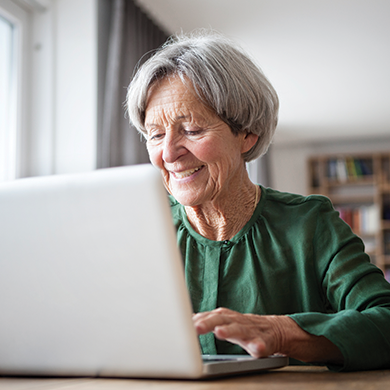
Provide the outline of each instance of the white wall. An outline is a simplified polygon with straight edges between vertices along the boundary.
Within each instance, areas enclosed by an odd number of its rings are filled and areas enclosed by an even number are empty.
[[[307,157],[311,154],[311,149],[309,146],[302,144],[302,145],[283,146],[271,145],[269,152],[271,179],[270,185],[275,189],[294,193],[306,194],[307,175],[306,164]]]
[[[96,167],[97,108],[97,0],[55,0],[56,16],[56,27],[55,31],[56,49],[55,69],[57,82],[55,91],[56,113],[55,127],[56,131],[55,138],[55,172],[58,173],[91,170]]]
[[[308,195],[308,175],[307,162],[309,157],[323,154],[360,152],[364,153],[379,152],[390,152],[390,137],[383,138],[369,138],[341,141],[314,143],[307,143],[275,144],[271,146],[269,158],[270,160],[271,182],[272,187],[278,190]]]

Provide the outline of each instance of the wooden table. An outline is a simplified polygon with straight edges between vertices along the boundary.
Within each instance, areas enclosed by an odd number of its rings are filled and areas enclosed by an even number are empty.
[[[128,389],[135,390],[207,390],[251,390],[255,389],[278,390],[304,390],[308,389],[335,390],[339,389],[346,390],[354,389],[375,390],[379,389],[383,390],[390,389],[390,370],[367,371],[347,373],[333,373],[322,367],[295,367],[291,366],[280,369],[253,375],[201,381],[165,380],[114,379],[96,378],[18,378],[0,377],[0,389],[15,390],[51,390],[55,389],[68,390],[124,390]]]

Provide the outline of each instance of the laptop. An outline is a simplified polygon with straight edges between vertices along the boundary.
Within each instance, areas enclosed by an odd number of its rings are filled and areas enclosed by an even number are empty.
[[[86,173],[22,179],[0,184],[0,375],[87,376],[161,378],[199,378],[277,368],[288,364],[288,357],[279,356],[257,359],[247,356],[210,356],[203,362],[197,337],[192,321],[192,308],[185,282],[183,266],[166,194],[159,172],[149,164],[107,169]]]

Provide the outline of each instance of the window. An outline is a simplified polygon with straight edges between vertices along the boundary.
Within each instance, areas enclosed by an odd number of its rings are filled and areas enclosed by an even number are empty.
[[[28,115],[26,107],[26,101],[29,91],[26,74],[28,70],[28,47],[29,35],[31,35],[28,12],[20,7],[15,1],[9,0],[0,0],[0,181],[11,180],[22,176],[22,141],[28,119]]]
[[[17,134],[16,89],[16,52],[15,48],[16,34],[15,25],[0,14],[0,181],[14,179],[16,176],[16,140]]]
[[[96,145],[97,57],[97,0],[68,0],[64,1],[44,0],[0,0],[0,182],[24,177],[90,170],[96,168]]]

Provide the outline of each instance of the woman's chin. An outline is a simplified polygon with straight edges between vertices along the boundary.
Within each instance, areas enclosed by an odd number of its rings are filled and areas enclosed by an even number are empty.
[[[192,189],[190,183],[180,183],[171,181],[168,186],[169,190],[168,190],[171,195],[180,203],[185,206],[195,206],[199,204],[204,198],[205,189],[199,190],[199,188],[194,188]]]
[[[174,198],[181,204],[184,206],[191,207],[196,205],[196,202],[191,198],[186,197],[188,196],[183,196],[177,195],[175,196],[173,193]]]
[[[184,206],[193,207],[199,204],[200,202],[199,196],[197,194],[193,194],[183,193],[179,191],[170,191],[171,195],[181,204]]]

